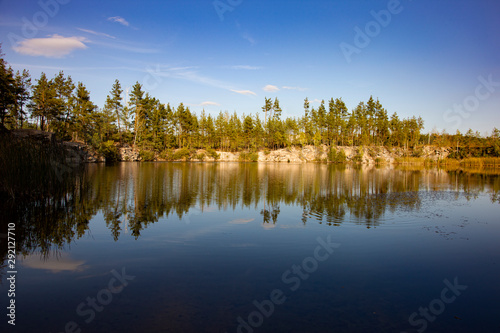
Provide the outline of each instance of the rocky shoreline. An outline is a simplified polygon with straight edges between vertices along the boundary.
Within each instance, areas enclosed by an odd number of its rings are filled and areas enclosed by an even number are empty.
[[[327,162],[330,148],[327,145],[317,146],[292,147],[269,151],[267,150],[256,152],[252,161],[257,162],[292,163],[323,162]],[[359,147],[339,146],[335,148],[338,153],[343,152],[346,158],[345,162],[355,162],[370,165],[381,163],[386,164],[394,164],[398,158],[402,158],[406,155],[404,149],[400,148],[389,148],[381,146]],[[217,151],[218,158],[214,159],[206,150],[200,149],[195,151],[189,161],[202,162],[238,162],[248,160],[246,157],[241,157],[248,152],[237,152]],[[437,160],[445,158],[449,155],[450,150],[446,148],[427,146],[419,148],[418,156],[422,158],[427,159]],[[142,161],[139,151],[127,146],[118,148],[119,161]],[[166,161],[157,154],[153,161]],[[182,158],[174,161],[184,161],[187,159]]]
[[[354,162],[368,165],[381,163],[386,164],[394,164],[398,158],[410,155],[426,159],[436,160],[446,158],[452,150],[448,148],[428,146],[422,146],[408,154],[403,148],[394,147],[390,148],[382,146],[354,147],[346,146],[334,147],[337,153],[343,152],[346,162]],[[328,162],[329,147],[325,145],[317,146],[292,147],[275,150],[266,150],[253,153],[251,161],[260,162],[300,163],[315,162]],[[105,162],[106,159],[89,146],[78,142],[60,142],[65,148],[68,153],[67,162],[72,164]],[[217,151],[218,158],[216,159],[204,149],[192,150],[189,161],[208,162],[236,162],[249,160],[241,155],[249,152],[237,152]],[[53,143],[57,141],[52,133],[35,130],[16,130],[11,133],[18,138],[28,138],[34,140],[38,140],[49,143]],[[128,145],[117,146],[117,161],[125,161],[138,162],[143,161],[139,150],[135,149]],[[166,161],[156,153],[152,161]],[[174,161],[186,161],[185,157]]]

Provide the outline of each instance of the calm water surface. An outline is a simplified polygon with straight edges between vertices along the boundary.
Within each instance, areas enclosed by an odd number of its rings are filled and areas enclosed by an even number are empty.
[[[1,271],[2,332],[394,332],[500,332],[500,175],[494,171],[420,169],[358,168],[327,165],[173,163],[123,164],[111,166],[91,166],[66,196],[54,199],[47,205],[43,203],[2,207],[2,233],[9,222],[16,222],[17,269],[16,282],[16,326],[7,325],[7,254],[5,237],[1,239],[3,263]]]

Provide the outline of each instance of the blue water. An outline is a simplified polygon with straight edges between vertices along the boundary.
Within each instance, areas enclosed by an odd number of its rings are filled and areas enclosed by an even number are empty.
[[[88,192],[75,194],[78,203],[69,204],[68,215],[79,217],[64,228],[65,214],[54,216],[58,226],[73,235],[59,243],[56,230],[46,239],[43,233],[25,227],[22,220],[18,221],[25,253],[17,254],[16,297],[16,326],[8,325],[4,314],[1,331],[24,332],[418,332],[500,332],[499,277],[500,204],[497,200],[499,175],[432,170],[402,170],[341,168],[324,165],[189,164],[124,164],[94,167],[89,172]],[[7,307],[7,268],[3,268],[2,309]],[[49,249],[36,245],[41,239],[53,245]]]

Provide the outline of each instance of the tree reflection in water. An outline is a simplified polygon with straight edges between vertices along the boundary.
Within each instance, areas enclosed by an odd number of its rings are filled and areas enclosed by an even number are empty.
[[[465,194],[469,200],[484,192],[489,193],[492,201],[500,203],[500,179],[498,170],[428,169],[416,167],[396,168],[357,167],[319,164],[288,165],[278,164],[231,163],[122,163],[111,166],[90,165],[74,181],[74,185],[56,196],[35,201],[21,202],[1,201],[1,232],[5,234],[9,222],[16,222],[16,252],[23,255],[38,252],[45,256],[58,251],[89,232],[89,222],[98,212],[102,212],[107,226],[116,241],[120,238],[124,224],[137,240],[143,229],[161,219],[176,216],[180,219],[194,209],[204,210],[208,207],[215,207],[222,210],[246,207],[260,212],[264,224],[278,224],[281,206],[302,206],[301,221],[305,224],[314,221],[337,227],[347,220],[363,225],[369,228],[378,225],[387,211],[416,210],[420,209],[422,193],[441,191]],[[4,262],[7,257],[7,247],[2,245],[0,254]]]

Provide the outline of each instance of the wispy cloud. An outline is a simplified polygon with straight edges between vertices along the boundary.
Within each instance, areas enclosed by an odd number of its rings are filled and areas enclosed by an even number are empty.
[[[186,105],[193,106],[220,106],[220,104],[215,102],[210,101],[207,101],[203,102],[199,104],[188,104]]]
[[[258,66],[242,65],[236,65],[234,66],[230,66],[231,69],[241,70],[239,69],[246,70],[259,70],[263,68]]]
[[[128,21],[122,17],[118,16],[114,16],[116,17],[110,17],[106,20],[122,24],[123,25],[128,27],[130,25]]]
[[[276,92],[280,90],[277,86],[271,85],[266,85],[266,86],[262,88],[265,91],[272,92]]]
[[[186,70],[177,71],[179,70],[171,70],[165,75],[169,77],[179,78],[206,85],[226,89],[230,89],[228,84],[224,82],[208,77],[201,75],[195,71],[190,70],[184,71]]]
[[[255,45],[257,43],[255,39],[248,33],[247,34],[246,32],[241,35],[243,39],[247,40],[250,44]]]
[[[52,70],[57,72],[61,70],[66,71],[89,71],[96,70],[103,71],[101,70],[124,71],[139,71],[135,68],[126,66],[94,66],[96,67],[88,66],[79,67],[77,66],[59,66],[61,65],[53,66],[45,65],[29,64],[15,63],[11,63],[13,68],[46,70]]]
[[[286,90],[290,90],[305,91],[308,89],[306,88],[299,87],[283,86],[282,89]]]
[[[83,37],[65,37],[55,34],[45,38],[35,38],[23,40],[13,47],[14,51],[25,55],[36,56],[44,56],[50,58],[61,58],[78,49],[85,49],[88,47],[83,43],[88,41]]]
[[[157,64],[153,66],[145,66],[142,70],[148,75],[158,79],[160,82],[162,78],[173,78],[186,80],[200,84],[206,85],[231,91],[233,91],[232,87],[229,83],[208,77],[203,75],[192,69],[198,67],[172,67],[165,65]]]
[[[312,105],[314,103],[315,104],[319,104],[323,101],[318,99],[314,99],[309,101]]]
[[[244,95],[251,95],[255,96],[258,95],[254,92],[249,90],[239,90],[229,89],[233,92]]]
[[[99,32],[94,31],[89,29],[77,28],[77,30],[98,36],[101,36],[113,39],[115,39],[117,38],[113,36],[105,33]]]
[[[220,106],[220,104],[215,102],[210,101],[207,101],[203,102],[199,105],[202,106]]]
[[[159,71],[159,76],[178,78],[187,80],[198,83],[231,91],[240,94],[249,96],[253,95],[254,96],[258,95],[254,92],[249,90],[237,90],[232,88],[231,84],[199,74],[197,71],[191,70],[175,70],[170,68],[165,71],[160,68]]]
[[[129,45],[123,43],[111,42],[104,42],[92,41],[91,43],[95,45],[98,45],[103,46],[109,48],[117,49],[136,53],[145,54],[159,53],[160,51],[159,50],[150,48],[137,46]]]

